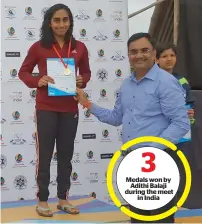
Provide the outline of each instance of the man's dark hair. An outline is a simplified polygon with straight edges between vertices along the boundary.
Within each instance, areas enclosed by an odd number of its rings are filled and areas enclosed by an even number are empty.
[[[177,50],[175,45],[171,43],[159,43],[156,48],[157,53],[156,54],[156,58],[159,59],[162,53],[166,50],[172,49],[176,56],[177,54]]]
[[[68,6],[67,6],[63,4],[55,4],[48,9],[44,15],[44,20],[41,27],[41,32],[40,37],[41,45],[46,48],[51,48],[53,43],[55,42],[54,35],[53,37],[53,32],[50,26],[49,27],[52,18],[55,12],[62,9],[66,10],[69,16],[70,22],[70,26],[65,36],[65,42],[70,40],[71,36],[72,38],[72,50],[75,48],[76,44],[76,40],[72,37],[74,23],[73,20],[73,16],[71,11]]]
[[[133,42],[139,39],[143,38],[147,38],[150,43],[153,47],[154,49],[155,47],[155,43],[150,34],[148,33],[144,33],[140,32],[142,33],[137,33],[132,35],[128,40],[127,45],[129,49],[129,45]]]

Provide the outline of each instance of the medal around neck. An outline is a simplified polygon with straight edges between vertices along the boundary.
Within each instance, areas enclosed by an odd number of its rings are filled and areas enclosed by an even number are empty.
[[[71,71],[69,68],[65,68],[64,73],[65,76],[67,76],[71,75],[72,72]]]
[[[47,61],[47,67],[48,75],[53,78],[55,82],[54,84],[50,83],[48,85],[48,96],[75,96],[76,94],[76,75],[75,62],[74,58],[63,58],[64,62],[67,66],[66,68],[59,58],[48,58]]]

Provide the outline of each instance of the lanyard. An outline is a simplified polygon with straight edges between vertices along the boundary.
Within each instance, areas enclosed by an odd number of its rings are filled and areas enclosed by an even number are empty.
[[[54,45],[53,44],[53,48],[57,55],[59,57],[65,68],[67,68],[67,64],[64,63],[64,61],[58,51]],[[72,42],[72,38],[71,36],[68,48],[68,59],[70,56],[71,46]]]

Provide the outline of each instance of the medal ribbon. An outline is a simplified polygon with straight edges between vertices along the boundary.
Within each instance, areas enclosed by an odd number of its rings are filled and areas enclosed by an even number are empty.
[[[58,57],[59,59],[60,57],[61,62],[62,62],[65,68],[67,68],[67,64],[64,63],[64,61],[58,51],[54,45],[53,44],[53,48]],[[72,38],[71,36],[68,48],[68,59],[70,56],[70,54],[72,42]]]

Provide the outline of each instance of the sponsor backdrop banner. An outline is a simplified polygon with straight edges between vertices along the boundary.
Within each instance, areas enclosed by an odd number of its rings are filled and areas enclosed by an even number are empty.
[[[27,0],[1,0],[1,17],[2,21],[1,34],[2,47],[1,56],[2,67],[1,82],[1,170],[1,183],[2,201],[15,201],[21,199],[34,199],[36,191],[35,172],[36,159],[35,144],[35,131],[34,114],[36,90],[27,88],[18,78],[18,72],[30,46],[39,39],[40,29],[44,13],[51,5],[58,3],[63,3],[69,6],[73,13],[74,19],[74,36],[79,40],[85,43],[89,51],[89,56],[92,75],[91,80],[85,90],[91,100],[101,106],[108,108],[113,108],[118,92],[117,92],[124,78],[129,75],[130,69],[128,62],[127,55],[128,24],[127,11],[127,0],[63,0],[43,0],[39,1]],[[73,170],[71,178],[72,184],[70,195],[90,195],[93,191],[98,199],[111,203],[106,184],[106,172],[111,156],[121,147],[121,127],[114,127],[101,123],[87,111],[80,107],[80,116],[78,130],[75,142],[75,151],[72,162],[73,164]],[[56,150],[53,154],[51,163],[50,192],[50,197],[56,197],[57,154]],[[33,75],[37,75],[38,71],[36,66],[33,71]]]

